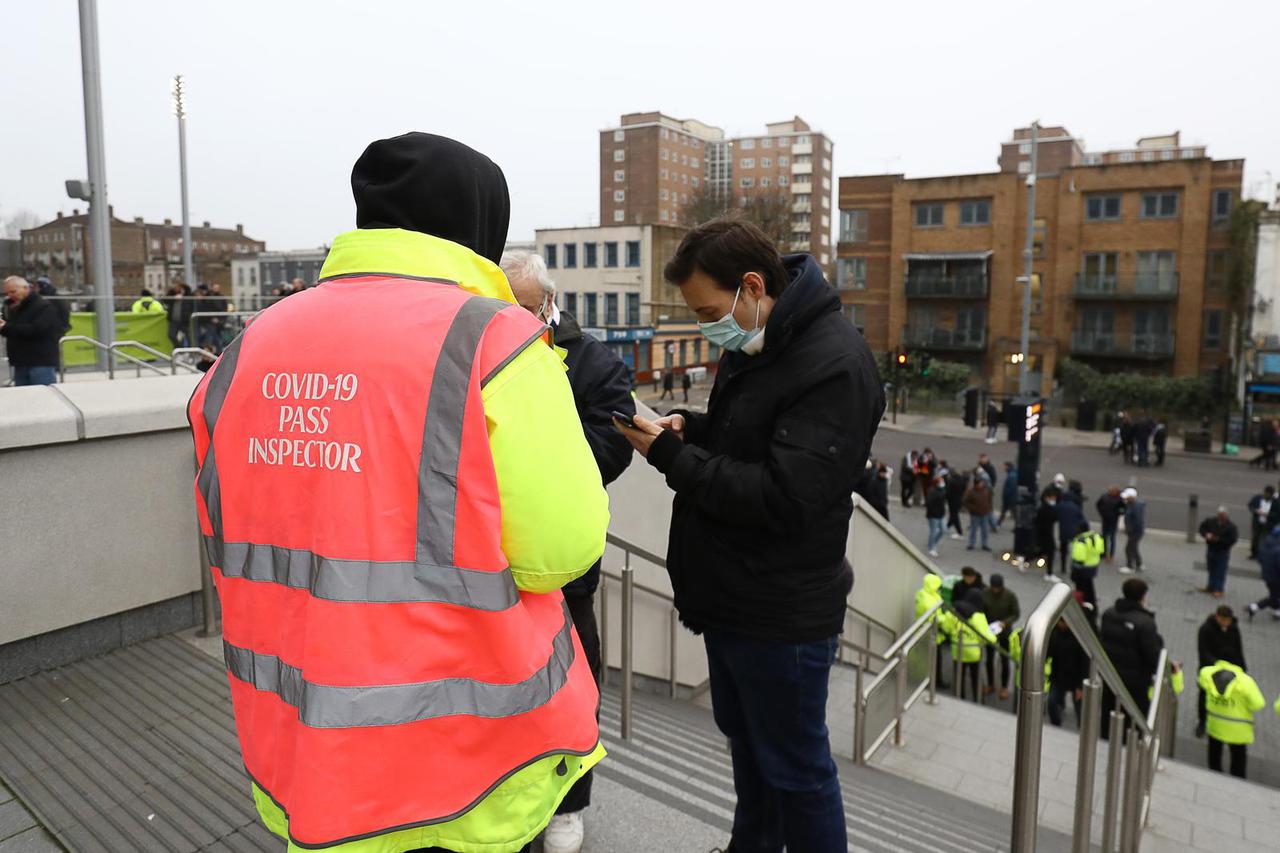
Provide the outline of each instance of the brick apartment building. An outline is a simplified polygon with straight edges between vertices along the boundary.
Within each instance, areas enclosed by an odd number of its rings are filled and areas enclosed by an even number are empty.
[[[1063,128],[1041,127],[1034,227],[1030,368],[1047,394],[1058,362],[1070,356],[1101,368],[1186,376],[1211,372],[1228,361],[1230,328],[1225,283],[1229,252],[1228,221],[1241,192],[1244,160],[1212,160],[1201,146],[1181,146],[1178,134],[1142,139],[1134,149],[1091,153]],[[1020,350],[1022,284],[1030,148],[1029,129],[1020,129],[1000,148],[999,172],[915,179],[896,174],[840,178],[837,280],[853,321],[863,327],[872,349],[883,352],[900,345],[968,364],[998,394],[1016,390],[1018,370],[1009,357]]]
[[[684,225],[684,209],[689,200],[707,187],[734,199],[770,194],[780,196],[791,212],[791,240],[782,250],[810,252],[826,267],[832,259],[832,141],[799,118],[765,125],[765,133],[726,139],[722,129],[694,120],[675,119],[658,112],[623,114],[619,126],[600,131],[600,225]]]
[[[181,225],[166,219],[161,224],[147,223],[140,217],[127,221],[116,218],[111,208],[110,222],[114,292],[121,296],[137,295],[144,286],[157,293],[183,278]],[[22,260],[26,272],[33,276],[46,275],[62,292],[84,293],[91,286],[92,254],[87,215],[77,209],[69,216],[58,213],[56,219],[21,232]],[[199,283],[219,283],[226,289],[231,288],[231,259],[265,250],[265,243],[245,236],[242,224],[231,228],[215,228],[207,221],[191,228],[195,272]]]

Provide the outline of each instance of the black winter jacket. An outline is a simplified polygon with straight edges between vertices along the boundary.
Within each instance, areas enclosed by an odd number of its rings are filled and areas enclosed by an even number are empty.
[[[554,333],[554,344],[564,349],[569,382],[586,438],[606,486],[619,477],[631,463],[633,451],[629,442],[613,425],[611,412],[618,411],[632,416],[636,413],[631,372],[610,347],[591,336],[583,334],[577,321],[571,314],[562,311]],[[563,588],[566,596],[585,596],[594,593],[599,583],[600,562],[586,573]]]
[[[695,632],[714,629],[756,639],[792,643],[813,641],[839,634],[844,622],[845,602],[854,578],[845,557],[854,486],[863,470],[885,404],[879,372],[865,340],[844,316],[837,292],[826,282],[816,261],[806,254],[783,257],[790,281],[767,320],[764,348],[757,356],[728,351],[722,356],[705,415],[687,413],[684,441],[668,430],[653,443],[647,458],[675,491],[668,549],[668,567],[681,620]]]
[[[1103,646],[1126,686],[1140,704],[1145,701],[1148,688],[1152,682],[1163,640],[1157,629],[1154,615],[1138,603],[1122,598],[1103,614],[1099,634]]]
[[[1231,626],[1227,630],[1223,631],[1212,613],[1199,628],[1197,640],[1199,667],[1210,666],[1220,660],[1235,664],[1243,669],[1247,669],[1243,650],[1242,637],[1237,621],[1233,619]]]
[[[1047,646],[1047,656],[1052,662],[1051,680],[1053,684],[1060,685],[1067,690],[1072,691],[1080,687],[1088,674],[1088,659],[1079,642],[1069,629],[1055,628],[1050,634]]]
[[[56,367],[60,364],[59,341],[63,333],[63,326],[60,314],[54,303],[44,299],[33,288],[24,299],[16,305],[4,303],[5,325],[0,330],[0,336],[5,337],[8,360],[13,367]]]

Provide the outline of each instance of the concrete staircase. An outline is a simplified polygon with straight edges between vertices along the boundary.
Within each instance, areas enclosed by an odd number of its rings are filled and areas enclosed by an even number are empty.
[[[727,844],[735,803],[729,754],[708,710],[696,704],[637,694],[631,742],[619,739],[620,709],[616,692],[608,689],[603,696],[601,727],[610,756],[598,769],[596,803],[586,816],[590,851],[709,850]],[[1007,812],[967,801],[957,794],[870,767],[859,767],[837,756],[844,799],[850,851],[883,851],[963,853],[1007,850],[1010,820]],[[1041,851],[1069,851],[1068,837],[1048,829],[1041,832]]]

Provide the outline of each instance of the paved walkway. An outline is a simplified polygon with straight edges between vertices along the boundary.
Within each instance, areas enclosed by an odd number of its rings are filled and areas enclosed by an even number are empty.
[[[1206,744],[1194,738],[1196,692],[1194,671],[1197,664],[1197,630],[1220,602],[1230,604],[1240,615],[1247,663],[1270,705],[1256,716],[1256,743],[1250,749],[1250,779],[1280,788],[1280,719],[1268,708],[1280,691],[1280,622],[1263,613],[1250,624],[1243,617],[1245,605],[1265,594],[1257,564],[1246,560],[1243,546],[1235,548],[1227,586],[1227,596],[1219,602],[1195,591],[1205,583],[1203,546],[1186,544],[1183,534],[1151,530],[1141,546],[1148,567],[1143,577],[1151,586],[1149,597],[1159,628],[1174,659],[1183,661],[1188,668],[1187,687],[1180,706],[1178,758],[1203,767],[1206,763]],[[942,574],[958,574],[961,566],[972,565],[987,577],[994,572],[1003,573],[1008,588],[1018,594],[1024,619],[1044,595],[1043,571],[1021,573],[999,559],[1002,551],[1012,546],[1012,531],[1008,526],[990,538],[994,552],[967,551],[963,542],[946,539],[939,545],[940,555],[936,562]],[[922,508],[906,509],[895,500],[890,507],[891,522],[923,550],[927,529]],[[1104,610],[1118,598],[1124,577],[1104,564],[1096,587]]]

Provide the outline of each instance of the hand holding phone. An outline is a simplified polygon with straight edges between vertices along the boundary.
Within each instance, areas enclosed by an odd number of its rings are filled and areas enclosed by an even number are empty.
[[[634,430],[638,428],[633,420],[633,416],[616,410],[611,412],[613,420],[619,423],[628,429]]]

